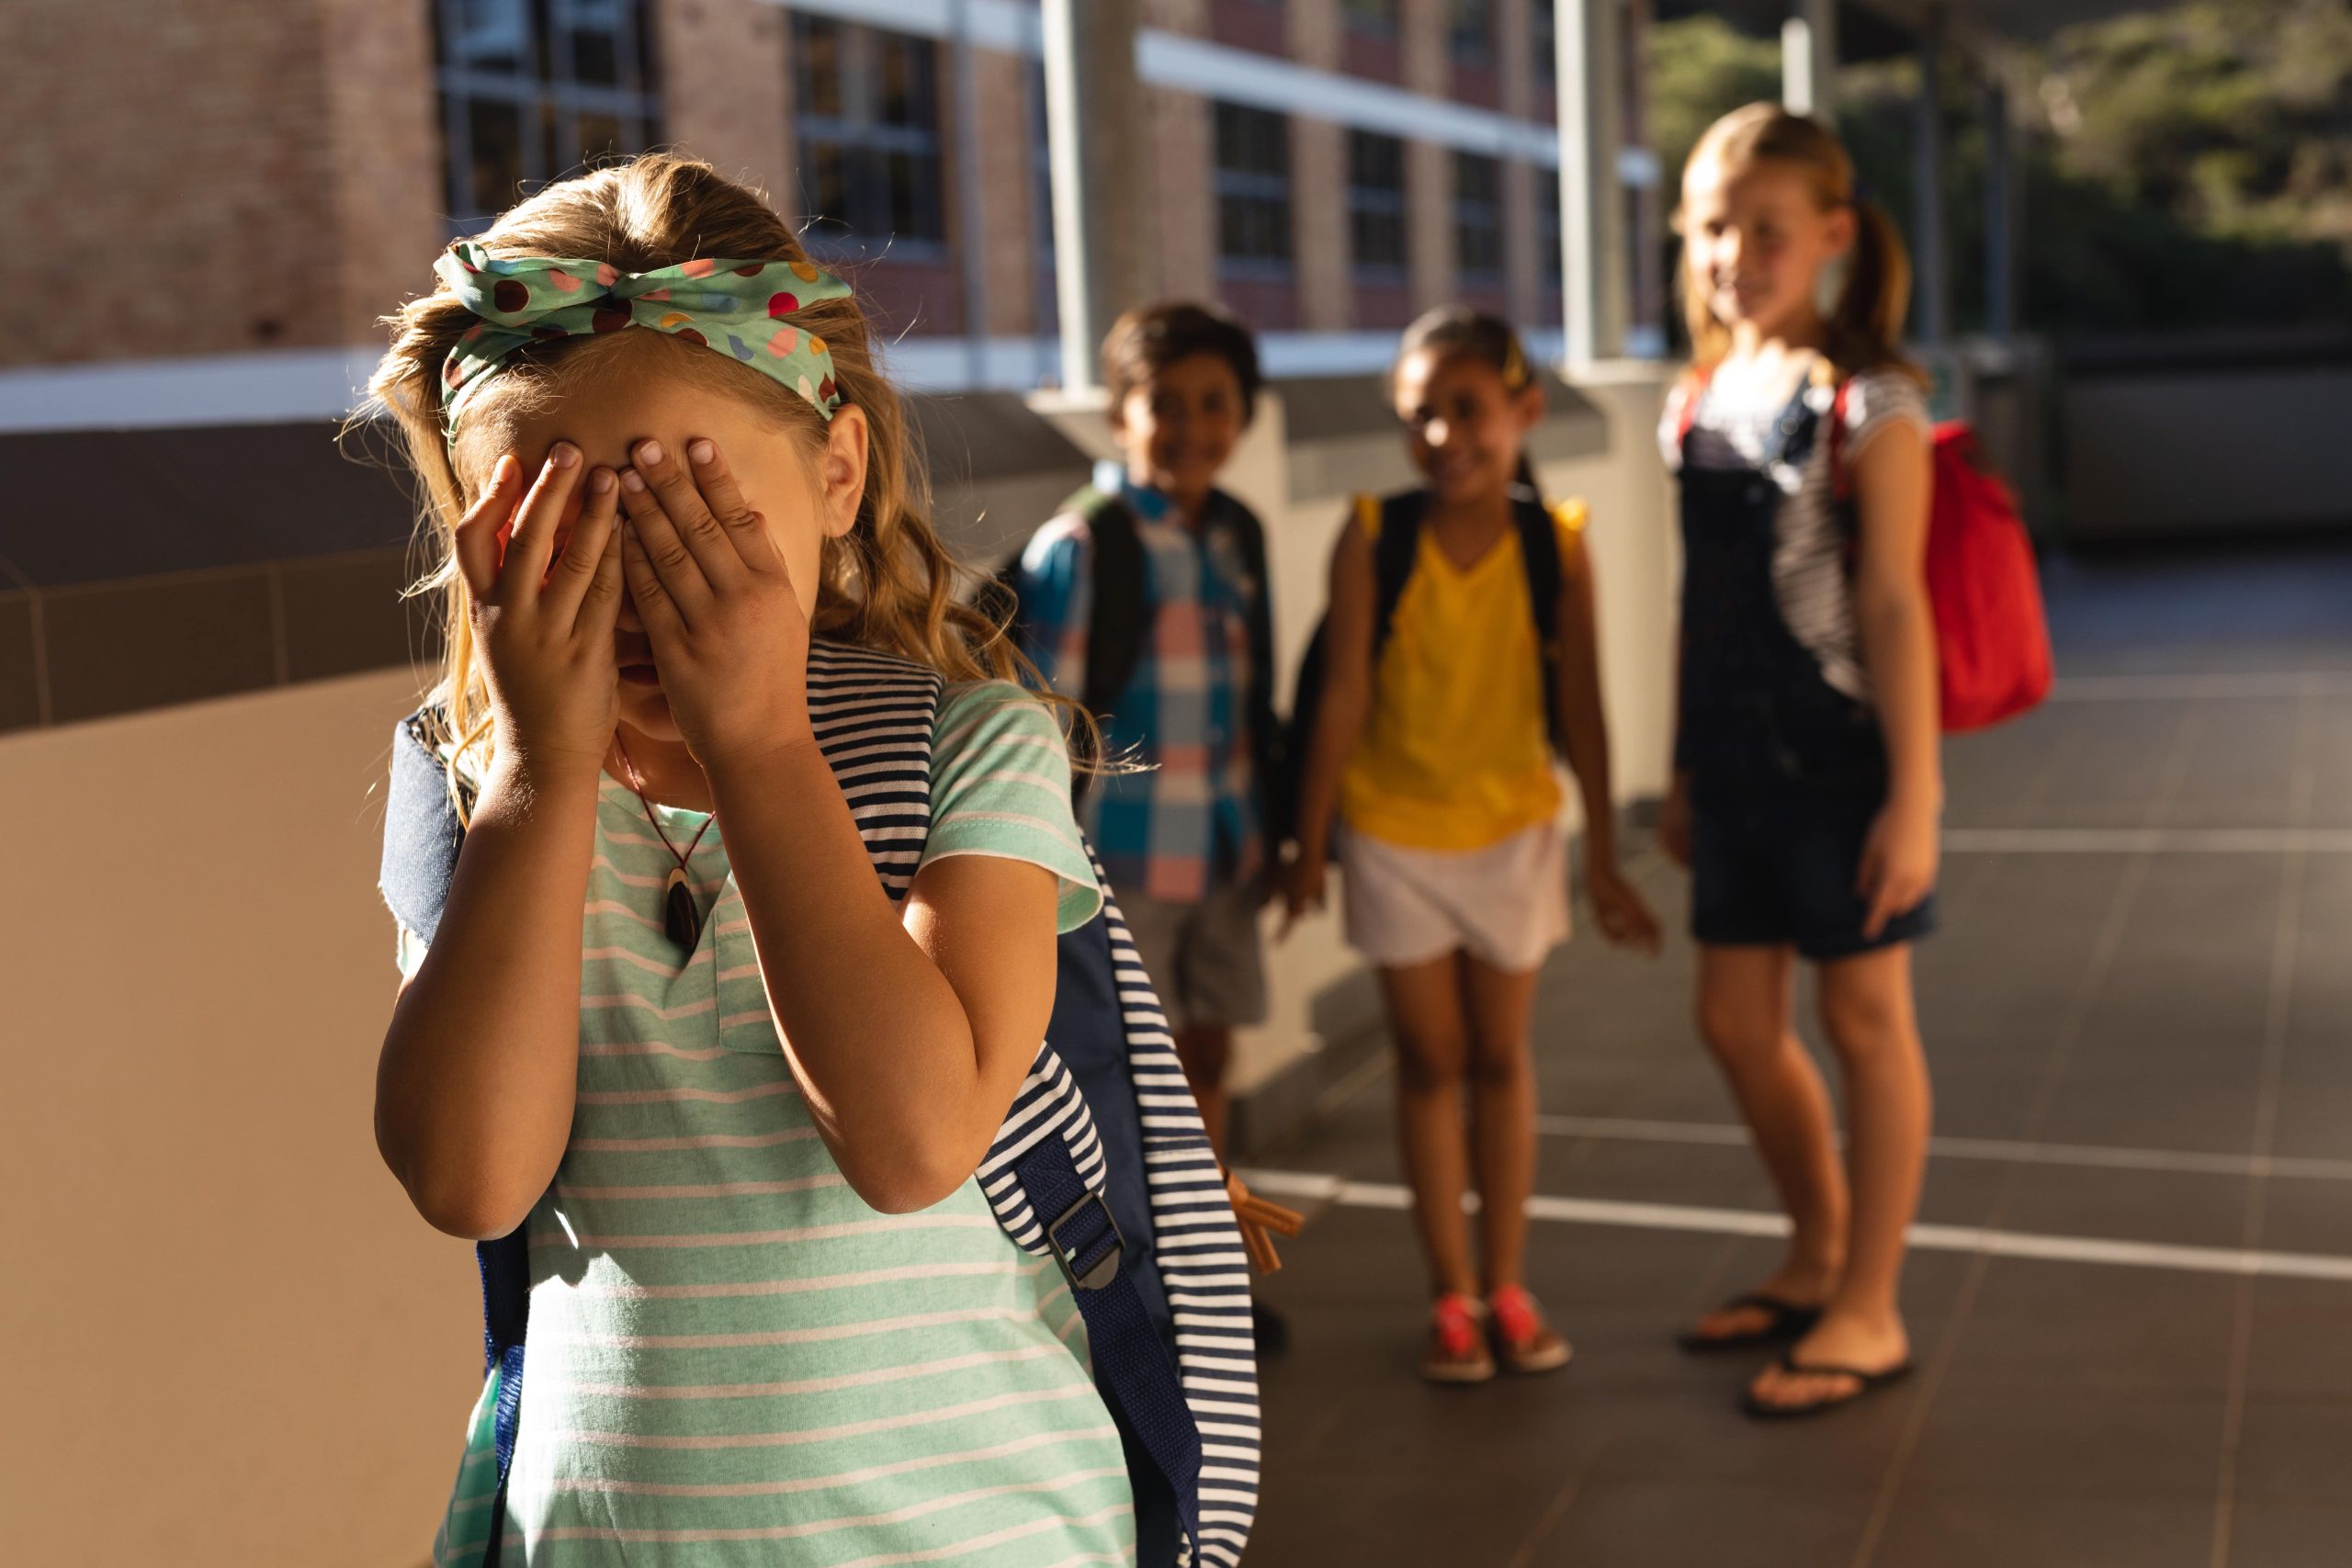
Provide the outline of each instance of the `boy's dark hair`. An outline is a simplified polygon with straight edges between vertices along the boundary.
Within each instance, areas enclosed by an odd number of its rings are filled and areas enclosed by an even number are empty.
[[[1101,357],[1102,378],[1114,411],[1131,390],[1182,359],[1207,353],[1227,361],[1240,386],[1244,423],[1254,417],[1255,400],[1262,383],[1255,341],[1250,332],[1235,318],[1213,307],[1191,301],[1163,301],[1134,309],[1119,317],[1104,338]]]

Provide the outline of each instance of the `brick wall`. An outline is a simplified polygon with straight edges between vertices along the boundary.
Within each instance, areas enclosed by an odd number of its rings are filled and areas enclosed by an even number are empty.
[[[656,60],[662,74],[662,109],[666,144],[710,163],[722,174],[763,188],[780,209],[791,214],[801,197],[787,142],[789,129],[786,12],[762,0],[666,0],[650,7],[657,32]]]
[[[8,304],[0,307],[0,364],[41,364],[341,344],[351,330],[337,232],[324,13],[319,0],[247,0],[234,6],[187,0],[11,0],[0,11],[0,276],[6,277]]]
[[[0,365],[193,355],[374,342],[376,316],[429,284],[428,262],[445,235],[446,177],[426,0],[245,0],[235,6],[181,0],[23,0],[0,7],[0,272],[13,286],[0,313]],[[1451,149],[1408,144],[1409,283],[1365,291],[1350,276],[1345,127],[1295,117],[1291,128],[1296,279],[1277,288],[1220,289],[1209,107],[1200,97],[1148,87],[1157,289],[1257,306],[1307,331],[1375,327],[1456,295]],[[664,140],[763,188],[788,212],[800,202],[791,115],[788,8],[762,0],[662,0],[648,9],[657,28]],[[950,44],[936,47],[951,243],[982,246],[988,333],[1049,333],[1030,139],[1032,60],[982,50],[975,56],[977,145],[965,146]],[[1361,41],[1344,31],[1339,0],[1143,0],[1147,26],[1201,37],[1226,6],[1226,28],[1278,18],[1283,53],[1317,71],[1363,72]],[[866,288],[888,314],[924,334],[962,331],[966,293],[956,258],[887,256],[867,269]],[[1504,170],[1505,305],[1521,320],[1557,316],[1539,255],[1537,185],[1549,172],[1516,164]],[[1403,0],[1398,43],[1377,52],[1409,91],[1453,97],[1463,89],[1446,51],[1446,0]],[[61,311],[29,303],[88,294],[90,259],[130,249],[173,259],[170,288],[107,288],[104,310]],[[1515,117],[1542,118],[1551,100],[1524,50],[1502,48],[1488,96]],[[1499,0],[1501,36],[1523,36],[1531,0]],[[967,213],[954,164],[978,159],[978,211]],[[1653,198],[1636,219],[1654,245],[1662,215]],[[1637,273],[1644,304],[1656,308],[1657,283]]]

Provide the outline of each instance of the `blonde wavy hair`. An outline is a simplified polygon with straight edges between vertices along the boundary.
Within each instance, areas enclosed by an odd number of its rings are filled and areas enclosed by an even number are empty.
[[[1761,163],[1776,164],[1804,175],[1822,211],[1850,209],[1856,215],[1856,240],[1840,291],[1826,320],[1823,357],[1839,377],[1887,367],[1926,382],[1926,373],[1904,356],[1898,347],[1908,307],[1913,269],[1899,231],[1883,208],[1858,194],[1853,160],[1832,130],[1816,118],[1791,112],[1778,104],[1758,101],[1725,114],[1704,131],[1685,163],[1684,187],[1692,170],[1710,164],[1725,181]],[[1679,266],[1683,307],[1696,369],[1711,369],[1724,357],[1731,344],[1731,331],[1714,313],[1709,283],[1687,264]],[[1684,221],[1678,197],[1677,228]]]
[[[1004,619],[967,604],[959,592],[970,579],[933,530],[926,468],[900,395],[874,363],[872,326],[854,295],[805,304],[795,321],[827,344],[843,401],[863,411],[870,435],[865,489],[853,528],[823,544],[812,635],[899,656],[932,668],[949,681],[1007,680],[1027,686],[1091,736],[1091,719],[1049,693],[1012,640]],[[596,259],[633,273],[704,258],[793,263],[808,259],[797,234],[761,194],[688,157],[650,153],[550,186],[506,212],[478,241],[496,254]],[[443,285],[381,319],[393,339],[368,388],[398,424],[406,460],[422,484],[420,531],[432,566],[412,592],[440,595],[444,672],[429,704],[447,728],[451,790],[465,809],[460,767],[479,777],[492,754],[492,715],[473,636],[470,596],[454,560],[455,525],[476,497],[456,461],[442,406],[442,369],[454,344],[478,319]],[[600,339],[579,335],[520,348],[503,364],[468,408],[469,431],[560,392],[572,360]],[[765,376],[704,351],[674,355],[670,369],[703,379],[713,391],[751,400],[813,455],[823,444],[825,423],[808,402]]]

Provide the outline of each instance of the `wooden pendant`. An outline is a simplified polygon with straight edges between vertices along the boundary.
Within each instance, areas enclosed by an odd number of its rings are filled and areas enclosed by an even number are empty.
[[[697,946],[701,926],[701,916],[683,868],[673,868],[666,880],[664,897],[664,930],[671,942],[683,951],[691,953]]]

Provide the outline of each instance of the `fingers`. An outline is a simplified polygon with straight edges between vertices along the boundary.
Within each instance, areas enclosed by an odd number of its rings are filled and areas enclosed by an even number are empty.
[[[616,623],[624,585],[621,531],[616,523],[606,526],[604,545],[590,576],[574,626],[575,637],[609,648]]]
[[[755,571],[781,570],[784,564],[768,535],[764,519],[748,504],[716,443],[705,436],[688,442],[686,450],[694,482],[709,512],[715,516],[743,563]]]
[[[1897,878],[1886,873],[1883,866],[1865,864],[1870,878],[1864,893],[1869,901],[1861,932],[1866,941],[1876,941],[1892,918],[1902,910],[1903,905],[1899,902],[1903,890]]]
[[[552,613],[563,618],[559,624],[576,618],[603,566],[617,530],[617,479],[611,469],[598,467],[590,471],[583,488],[583,502],[564,548],[554,564],[544,601]],[[618,556],[611,557],[617,574]]]
[[[659,656],[663,647],[684,634],[685,622],[662,574],[654,567],[645,543],[632,522],[625,522],[620,528],[622,574],[628,596]],[[684,550],[673,540],[673,545],[682,558]],[[623,474],[621,483],[626,491],[628,476]]]
[[[502,455],[493,469],[489,487],[456,524],[453,551],[459,574],[476,604],[487,601],[494,591],[499,573],[500,534],[511,516],[520,493],[521,466],[512,455]]]
[[[623,499],[656,565],[667,574],[668,558],[662,540],[664,531],[673,537],[711,588],[725,588],[743,576],[743,562],[726,529],[712,513],[685,464],[656,440],[640,441],[631,451],[632,469],[647,488],[629,490]],[[690,608],[693,602],[680,584],[672,584]]]
[[[522,502],[498,577],[498,593],[508,599],[519,592],[537,590],[544,581],[557,536],[581,480],[581,452],[571,442],[556,442],[540,471]]]

